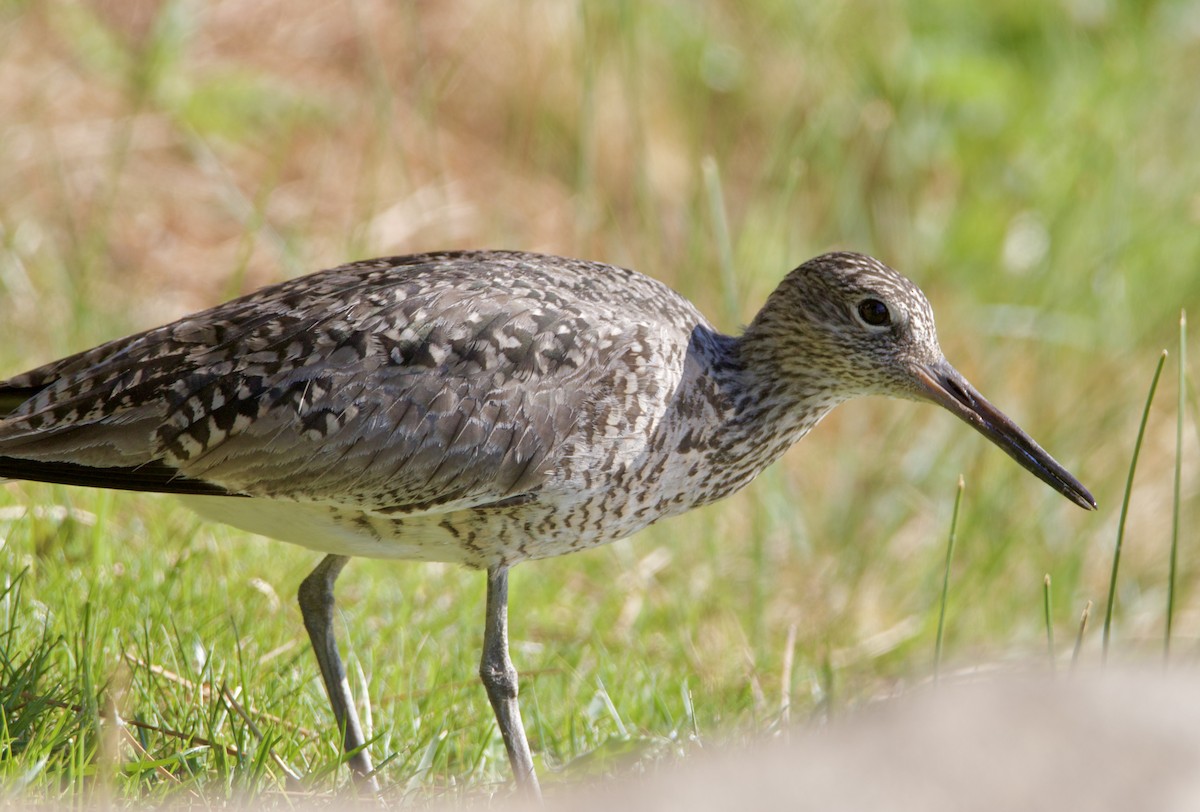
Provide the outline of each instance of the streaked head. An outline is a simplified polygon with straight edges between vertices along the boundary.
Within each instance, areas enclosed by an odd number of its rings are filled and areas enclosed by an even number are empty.
[[[747,331],[746,338],[760,353],[766,352],[778,374],[797,381],[805,390],[826,389],[838,400],[873,394],[932,401],[951,411],[1009,454],[1026,469],[1081,507],[1094,509],[1096,502],[1087,489],[1016,425],[974,389],[944,358],[937,337],[932,310],[924,294],[909,280],[877,260],[858,253],[830,253],[811,259],[785,277]]]

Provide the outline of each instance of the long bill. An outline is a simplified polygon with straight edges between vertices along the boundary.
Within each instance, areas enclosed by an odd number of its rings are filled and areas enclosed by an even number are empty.
[[[914,370],[920,395],[942,406],[973,427],[1002,449],[1023,467],[1082,508],[1090,510],[1096,508],[1096,501],[1090,492],[1072,475],[1011,420],[988,401],[956,370],[946,360],[937,363],[917,366]]]

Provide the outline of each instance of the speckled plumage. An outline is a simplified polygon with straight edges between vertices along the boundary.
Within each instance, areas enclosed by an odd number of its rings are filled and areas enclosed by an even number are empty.
[[[199,511],[252,530],[329,552],[378,557],[455,561],[482,567],[550,556],[623,537],[659,518],[714,500],[747,483],[837,401],[832,397],[808,413],[789,416],[782,390],[747,373],[734,341],[717,333],[690,303],[653,279],[611,265],[514,253],[435,254],[355,263],[272,287],[191,317],[45,366],[7,381],[6,389],[35,393],[0,423],[0,475],[22,477],[21,460],[107,469],[105,485],[178,492]],[[259,497],[245,505],[217,493]],[[286,503],[273,512],[261,499]]]
[[[204,515],[331,554],[300,590],[306,621],[349,751],[362,742],[329,626],[333,583],[347,555],[451,561],[489,570],[488,619],[483,674],[519,779],[536,785],[516,706],[516,675],[506,657],[506,569],[522,560],[552,556],[621,538],[661,518],[719,499],[747,484],[839,403],[854,396],[877,394],[934,399],[987,435],[1031,471],[1083,507],[1095,505],[1085,488],[968,385],[942,358],[928,302],[914,284],[872,258],[847,252],[812,259],[786,277],[742,336],[722,336],[685,298],[637,272],[598,263],[516,252],[452,252],[364,261],[292,280],[166,325],[43,366],[0,384],[0,477],[177,493]],[[372,770],[361,753],[349,760],[361,776]]]

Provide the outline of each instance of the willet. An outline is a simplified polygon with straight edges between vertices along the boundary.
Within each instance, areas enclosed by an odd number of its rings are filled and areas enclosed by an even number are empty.
[[[662,518],[720,499],[744,486],[843,400],[874,394],[935,401],[977,429],[1038,477],[1084,509],[1096,506],[1090,492],[944,361],[929,304],[917,286],[875,259],[855,253],[825,254],[788,273],[742,336],[721,335],[686,299],[645,275],[605,264],[527,253],[485,251],[438,253],[363,261],[297,278],[166,325],[53,362],[0,383],[0,477],[176,494],[205,516],[328,554],[298,589],[300,606],[354,775],[373,789],[375,776],[333,633],[334,583],[350,556],[456,562],[488,572],[481,673],[517,783],[535,796],[539,791],[518,705],[518,684],[507,641],[507,572],[520,561],[555,556],[622,538]]]

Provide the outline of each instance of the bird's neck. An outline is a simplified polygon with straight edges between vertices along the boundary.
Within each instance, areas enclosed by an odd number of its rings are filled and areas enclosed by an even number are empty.
[[[703,374],[692,382],[693,389],[713,411],[705,429],[683,434],[679,451],[700,450],[709,476],[698,490],[696,504],[706,504],[728,495],[746,485],[814,427],[840,401],[829,384],[815,376],[797,375],[795,370],[781,365],[772,352],[766,352],[751,333],[738,338],[710,332],[703,336],[694,336],[693,349],[702,359]]]

